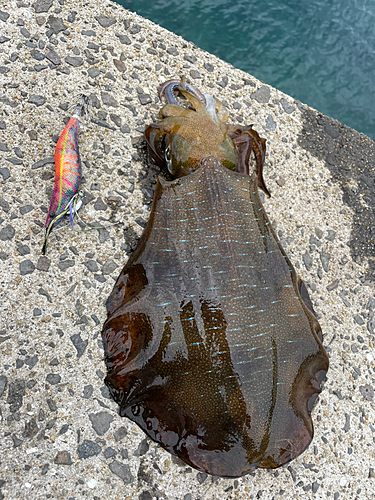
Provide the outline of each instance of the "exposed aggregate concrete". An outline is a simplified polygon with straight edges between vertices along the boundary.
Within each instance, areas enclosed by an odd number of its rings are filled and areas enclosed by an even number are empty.
[[[1,271],[0,376],[0,499],[91,498],[151,499],[284,498],[372,498],[375,494],[375,431],[374,398],[375,370],[373,338],[375,332],[374,189],[375,144],[372,140],[313,110],[198,48],[173,34],[107,0],[99,3],[67,0],[0,1],[0,267]],[[141,234],[148,217],[157,171],[148,167],[142,132],[157,116],[160,106],[156,88],[167,78],[185,75],[201,90],[215,94],[229,109],[232,123],[251,124],[267,141],[267,159],[264,175],[272,196],[264,205],[293,264],[308,285],[313,304],[319,316],[330,361],[329,377],[313,412],[315,438],[308,450],[286,467],[273,471],[258,471],[236,480],[217,478],[191,469],[153,443],[130,421],[120,418],[103,382],[105,371],[100,333],[106,315],[105,303],[117,276]],[[41,255],[45,221],[54,182],[54,146],[69,116],[69,106],[79,92],[92,94],[93,108],[79,135],[83,163],[85,200],[81,215],[86,222],[103,225],[120,221],[118,225],[96,231],[79,233],[66,229],[52,233],[46,257]]]

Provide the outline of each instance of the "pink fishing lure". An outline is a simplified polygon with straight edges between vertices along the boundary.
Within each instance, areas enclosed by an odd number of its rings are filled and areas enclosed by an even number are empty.
[[[73,115],[68,122],[58,140],[55,151],[55,181],[54,188],[48,213],[45,226],[46,230],[45,239],[41,253],[46,254],[47,243],[49,235],[52,229],[66,216],[68,212],[72,215],[72,210],[73,202],[78,193],[82,175],[82,170],[78,144],[78,140],[79,120],[82,112],[89,102],[87,96],[81,96],[77,104]]]

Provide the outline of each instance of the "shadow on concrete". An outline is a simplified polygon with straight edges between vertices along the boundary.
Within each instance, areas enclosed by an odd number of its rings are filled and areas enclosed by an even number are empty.
[[[369,266],[366,276],[367,280],[375,281],[375,142],[367,136],[352,129],[331,118],[302,106],[303,125],[302,130],[297,140],[299,145],[319,160],[324,161],[332,176],[332,180],[340,186],[343,194],[343,202],[354,211],[352,234],[349,243],[352,259],[360,264],[363,258],[367,258]]]

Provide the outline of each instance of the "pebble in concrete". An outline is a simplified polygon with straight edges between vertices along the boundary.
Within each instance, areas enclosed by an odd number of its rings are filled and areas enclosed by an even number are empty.
[[[79,459],[87,459],[90,457],[97,455],[101,452],[101,446],[98,444],[90,440],[85,439],[82,443],[78,446],[77,451]]]
[[[71,465],[72,463],[71,457],[69,452],[67,451],[59,451],[55,457],[54,459],[54,463],[58,465]]]
[[[116,460],[113,461],[113,462],[109,464],[109,469],[117,476],[121,479],[123,480],[124,484],[127,484],[131,482],[133,478],[130,470],[129,466],[123,464]]]
[[[14,237],[15,233],[15,229],[9,223],[7,226],[0,230],[0,240],[3,241],[11,240]]]
[[[82,339],[80,334],[75,334],[70,337],[70,338],[77,352],[77,358],[80,358],[84,353],[86,349],[88,342],[88,341]]]
[[[101,411],[101,412],[94,414],[89,414],[89,418],[91,422],[91,424],[96,433],[100,436],[104,435],[109,430],[111,422],[113,421],[113,417],[105,411]]]

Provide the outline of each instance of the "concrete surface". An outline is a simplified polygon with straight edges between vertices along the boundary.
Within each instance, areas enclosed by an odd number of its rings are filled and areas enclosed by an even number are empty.
[[[375,146],[372,140],[313,110],[161,28],[107,0],[101,2],[64,0],[0,1],[0,207],[1,282],[0,369],[0,499],[184,499],[315,498],[324,499],[375,498],[374,352],[373,343],[375,320],[374,182]],[[185,74],[195,86],[220,98],[230,110],[232,123],[252,124],[267,141],[268,151],[264,175],[273,197],[264,204],[295,267],[309,286],[311,297],[319,316],[331,362],[327,382],[313,413],[315,436],[311,447],[288,466],[275,471],[260,470],[236,480],[211,477],[187,467],[152,442],[131,422],[119,417],[103,383],[105,371],[100,333],[106,314],[105,303],[116,278],[144,228],[152,198],[156,171],[147,167],[142,131],[158,114],[157,86],[166,79]],[[55,142],[69,116],[68,105],[79,92],[95,94],[93,110],[81,129],[80,142],[86,196],[81,215],[87,222],[105,224],[121,220],[121,224],[97,231],[80,233],[65,229],[52,234],[46,258],[41,256],[45,220],[54,181],[53,159]]]

